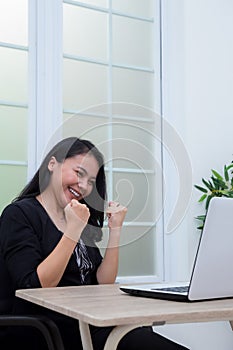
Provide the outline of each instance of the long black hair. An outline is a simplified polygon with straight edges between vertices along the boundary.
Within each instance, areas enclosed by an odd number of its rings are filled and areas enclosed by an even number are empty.
[[[85,198],[83,198],[81,202],[86,204],[90,211],[90,216],[88,224],[86,228],[86,240],[88,237],[98,241],[102,239],[102,230],[104,219],[104,208],[107,195],[106,190],[106,180],[104,168],[104,159],[102,153],[96,148],[92,142],[75,137],[69,137],[58,142],[49,152],[45,157],[36,173],[28,184],[24,188],[15,200],[16,201],[20,200],[26,197],[35,197],[43,192],[49,184],[51,175],[48,166],[51,157],[55,157],[58,162],[62,163],[65,159],[73,157],[77,155],[88,153],[95,157],[99,166],[99,170],[97,176],[95,186],[89,196]]]

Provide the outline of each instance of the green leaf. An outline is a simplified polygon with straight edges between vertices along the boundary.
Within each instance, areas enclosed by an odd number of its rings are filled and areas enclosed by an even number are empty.
[[[228,165],[224,165],[223,177],[220,173],[213,169],[211,169],[212,174],[210,179],[206,179],[202,178],[202,182],[205,186],[194,185],[195,188],[203,192],[201,196],[198,201],[199,203],[205,201],[205,211],[207,213],[210,201],[214,197],[220,197],[225,196],[223,197],[233,198],[233,161]],[[202,230],[204,226],[206,215],[200,215],[195,218],[200,221],[199,226],[196,228]]]
[[[202,177],[202,181],[208,189],[212,191],[213,190],[213,186],[211,182],[210,181],[208,182],[203,178]]]
[[[224,172],[225,180],[228,181],[229,181],[229,176],[228,172],[227,167],[228,166],[224,165]]]
[[[200,202],[204,201],[207,196],[207,194],[203,194],[198,201],[199,202]]]
[[[233,192],[231,191],[224,193],[224,196],[229,198],[233,198]]]
[[[214,185],[214,189],[217,190],[221,189],[220,188],[219,178],[218,180],[218,178],[214,178],[213,176],[211,177]]]
[[[211,177],[212,179],[216,190],[220,190],[227,189],[228,187],[224,181],[217,178],[214,178],[213,176]]]
[[[206,200],[206,202],[205,209],[208,210],[209,203],[210,201],[214,196],[213,194],[211,195],[209,195]]]
[[[206,217],[206,215],[200,215],[194,218],[201,221],[204,221]]]
[[[226,167],[227,171],[232,168],[233,168],[233,163],[232,163]]]
[[[230,196],[228,195],[232,192],[226,189],[225,189],[221,191],[222,195]]]
[[[223,180],[223,177],[216,171],[212,169],[211,170],[215,177],[219,179],[219,180]]]
[[[204,188],[200,186],[196,185],[194,185],[194,187],[203,192],[206,193],[208,192],[207,189]]]

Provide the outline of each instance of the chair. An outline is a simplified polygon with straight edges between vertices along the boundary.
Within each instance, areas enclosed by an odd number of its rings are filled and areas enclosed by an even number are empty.
[[[46,343],[49,350],[64,350],[64,346],[59,330],[57,326],[53,321],[46,317],[41,315],[10,315],[10,309],[11,301],[7,292],[8,286],[10,289],[10,283],[3,258],[0,253],[0,338],[1,350],[9,349],[7,336],[6,331],[7,327],[11,326],[16,327],[32,327],[36,329],[40,332],[44,339]]]

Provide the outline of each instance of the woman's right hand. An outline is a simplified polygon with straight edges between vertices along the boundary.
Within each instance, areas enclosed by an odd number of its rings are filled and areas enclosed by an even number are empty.
[[[87,224],[90,214],[88,207],[84,204],[79,203],[76,199],[72,199],[70,203],[68,203],[64,210],[67,224],[66,229],[64,233],[65,236],[71,239],[77,243],[79,239],[83,230]]]

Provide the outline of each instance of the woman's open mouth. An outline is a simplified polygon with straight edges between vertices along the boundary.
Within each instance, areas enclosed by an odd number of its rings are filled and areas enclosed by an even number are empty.
[[[70,192],[71,193],[78,199],[80,199],[81,195],[75,190],[71,187],[68,187],[68,188]]]

